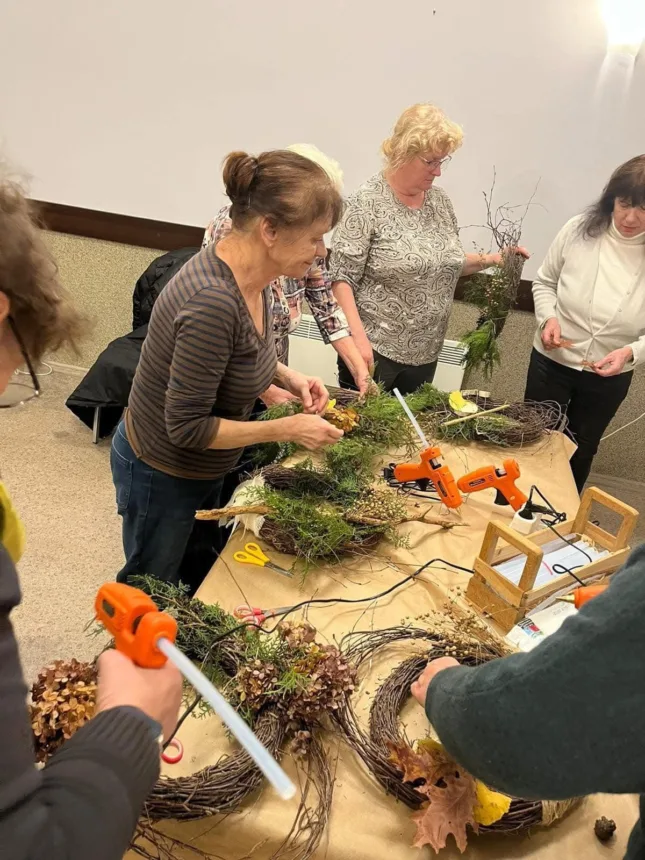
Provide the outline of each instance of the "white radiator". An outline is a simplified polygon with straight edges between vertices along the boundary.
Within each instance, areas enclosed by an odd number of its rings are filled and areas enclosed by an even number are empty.
[[[338,385],[337,372],[336,353],[332,346],[325,344],[317,324],[311,315],[303,314],[299,325],[289,337],[289,365],[308,375],[320,376],[327,385]],[[467,350],[457,341],[445,339],[439,358],[434,384],[440,390],[450,392],[461,388],[464,372],[462,360]]]

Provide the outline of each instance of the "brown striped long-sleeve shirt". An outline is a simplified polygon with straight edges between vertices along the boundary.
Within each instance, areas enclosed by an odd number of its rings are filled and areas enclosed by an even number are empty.
[[[212,479],[222,476],[237,463],[242,449],[216,450],[207,448],[216,436],[219,418],[248,421],[256,398],[272,383],[277,365],[268,291],[264,292],[264,315],[263,336],[258,333],[230,268],[209,248],[204,249],[187,263],[168,284],[155,303],[132,388],[126,418],[126,429],[129,441],[138,457],[155,468],[175,476],[200,479]]]

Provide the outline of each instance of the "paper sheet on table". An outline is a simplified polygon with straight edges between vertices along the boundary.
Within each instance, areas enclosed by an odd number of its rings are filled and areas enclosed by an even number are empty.
[[[218,603],[229,612],[242,601],[266,608],[290,605],[309,597],[363,598],[392,586],[422,563],[439,557],[470,567],[480,547],[491,517],[510,522],[514,511],[494,505],[495,492],[484,491],[470,496],[461,508],[461,521],[469,525],[449,531],[415,522],[405,527],[410,539],[409,547],[396,549],[384,542],[379,549],[379,559],[344,559],[342,564],[313,569],[305,580],[280,577],[266,569],[236,563],[232,555],[247,540],[240,527],[196,594],[207,603]],[[331,819],[315,860],[418,860],[435,855],[411,847],[415,830],[409,809],[386,794],[358,758],[342,741],[330,736],[327,741],[335,777]],[[576,857],[586,860],[619,860],[623,857],[629,831],[637,815],[636,799],[604,796],[592,799],[548,832],[538,828],[527,838],[470,836],[466,856],[470,860],[559,860]],[[165,822],[163,830],[223,860],[270,860],[293,824],[297,801],[284,803],[268,787],[252,797],[239,815],[191,822]],[[424,613],[441,609],[454,586],[467,586],[468,574],[432,567],[419,578],[380,602],[317,607],[308,614],[323,640],[337,642],[347,631],[381,628],[407,622],[423,624]],[[558,433],[546,441],[512,451],[521,468],[520,488],[537,484],[556,508],[574,517],[579,501],[568,463],[575,446]],[[212,719],[190,719],[178,732],[187,753],[179,765],[163,767],[167,775],[180,776],[213,764],[231,747],[222,728]],[[444,459],[456,475],[503,460],[509,450],[474,444],[458,448],[441,443]],[[365,723],[375,690],[396,664],[411,654],[407,645],[373,661],[372,671],[356,694],[359,719]],[[619,831],[610,846],[600,845],[593,835],[593,823],[601,814],[616,819]],[[457,860],[462,857],[452,840],[439,856],[440,860]],[[423,720],[423,711],[409,703],[401,717],[409,728],[412,710]],[[288,568],[293,559],[270,548],[273,561]],[[177,858],[195,860],[195,854],[178,851]],[[283,761],[291,773],[291,760],[287,754]]]
[[[554,565],[558,564],[567,569],[574,569],[603,557],[609,553],[606,549],[600,550],[581,539],[569,544],[563,540],[556,539],[542,546],[544,554],[543,560],[535,582],[534,588],[538,588],[551,582],[563,573],[554,573]],[[493,567],[515,585],[519,584],[526,560],[526,556],[521,554],[509,560]],[[567,539],[572,540],[573,535],[565,535]]]

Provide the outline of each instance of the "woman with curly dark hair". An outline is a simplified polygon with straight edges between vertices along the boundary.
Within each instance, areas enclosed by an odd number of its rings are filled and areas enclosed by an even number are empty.
[[[158,670],[140,669],[115,649],[104,653],[99,660],[97,715],[74,735],[39,771],[35,764],[34,746],[26,702],[27,693],[10,615],[21,599],[16,567],[24,545],[24,529],[4,487],[0,481],[0,757],[0,855],[15,860],[79,860],[90,857],[100,860],[121,859],[130,841],[145,799],[159,775],[160,734],[169,735],[175,725],[181,697],[181,675],[169,664]],[[34,222],[28,203],[17,184],[0,180],[0,421],[5,410],[35,399],[41,390],[34,368],[43,355],[64,345],[76,345],[85,325],[58,279],[56,266]],[[16,370],[26,364],[32,382],[24,384],[13,376]]]
[[[557,401],[567,411],[568,431],[578,447],[570,463],[579,492],[583,489],[602,435],[629,391],[634,368],[645,361],[645,155],[639,155],[620,166],[612,175],[600,198],[585,213],[572,219],[563,227],[550,248],[533,284],[535,311],[538,324],[528,375],[525,396],[526,400]]]

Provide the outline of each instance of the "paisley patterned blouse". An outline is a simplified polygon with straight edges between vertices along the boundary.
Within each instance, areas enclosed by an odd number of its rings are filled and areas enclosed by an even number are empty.
[[[459,237],[459,229],[452,204],[444,189],[435,186],[427,192],[421,209],[412,209],[399,201],[380,172],[351,195],[333,238],[330,269],[332,281],[345,281],[353,288],[356,304],[367,335],[376,353],[402,364],[416,366],[435,361],[441,349],[448,323],[456,285],[466,258]]]

